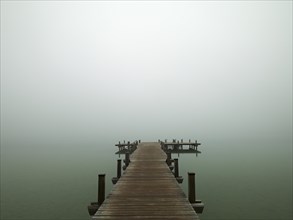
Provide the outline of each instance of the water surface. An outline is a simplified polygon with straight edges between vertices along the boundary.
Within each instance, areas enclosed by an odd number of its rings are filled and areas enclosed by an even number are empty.
[[[241,140],[205,140],[201,147],[202,153],[197,156],[193,154],[179,154],[180,175],[184,177],[182,188],[187,195],[187,172],[196,172],[196,183],[197,197],[205,203],[204,213],[200,215],[202,220],[223,219],[292,219],[292,150],[289,142],[280,143],[280,142],[257,141],[249,143]],[[89,144],[83,151],[80,143],[71,147],[71,151],[62,151],[62,145],[59,151],[43,151],[31,146],[34,151],[28,146],[21,152],[14,152],[5,147],[1,152],[6,156],[1,158],[1,219],[89,219],[86,206],[92,201],[96,201],[97,189],[97,174],[106,173],[106,195],[110,192],[112,186],[111,178],[116,175],[116,160],[118,156],[113,154],[116,150],[115,140],[101,140],[99,147]],[[173,158],[179,157],[177,154],[173,154]]]

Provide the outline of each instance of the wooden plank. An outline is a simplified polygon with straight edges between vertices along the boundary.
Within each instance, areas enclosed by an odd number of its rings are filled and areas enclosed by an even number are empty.
[[[96,219],[103,219],[120,220],[135,219],[146,220],[150,219],[155,220],[167,219],[178,220],[199,220],[198,216],[179,216],[153,216],[155,215],[149,216],[115,216],[111,215],[113,216],[94,216],[91,218]]]
[[[197,215],[173,175],[166,163],[166,155],[159,143],[141,143],[130,157],[131,162],[123,174],[92,219],[186,219],[194,219],[199,220]]]

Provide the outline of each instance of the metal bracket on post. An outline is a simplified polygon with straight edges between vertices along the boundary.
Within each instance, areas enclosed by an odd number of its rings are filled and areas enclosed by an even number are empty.
[[[201,200],[197,200],[196,197],[195,180],[195,173],[192,173],[188,172],[188,195],[189,201],[191,204],[193,208],[196,212],[197,213],[202,213],[204,208],[204,204]]]

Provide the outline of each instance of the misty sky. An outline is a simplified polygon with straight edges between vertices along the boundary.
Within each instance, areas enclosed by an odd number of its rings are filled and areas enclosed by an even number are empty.
[[[266,138],[291,139],[292,125],[292,1],[238,1],[234,2],[226,1],[149,2],[117,1],[104,2],[100,1],[1,1],[1,144],[37,139],[44,141],[51,139],[61,140],[70,139],[82,140],[104,138],[119,140],[125,138],[155,140],[159,138],[228,138],[232,137],[249,138]]]

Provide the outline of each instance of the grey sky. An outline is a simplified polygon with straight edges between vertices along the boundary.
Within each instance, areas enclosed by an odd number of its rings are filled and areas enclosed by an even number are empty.
[[[95,139],[96,137],[130,139],[140,138],[154,140],[158,138],[216,138],[220,137],[267,138],[291,138],[292,126],[292,1],[262,1],[186,2],[149,2],[51,1],[1,1],[1,129],[3,142],[17,140],[38,138],[45,140],[51,138]]]

